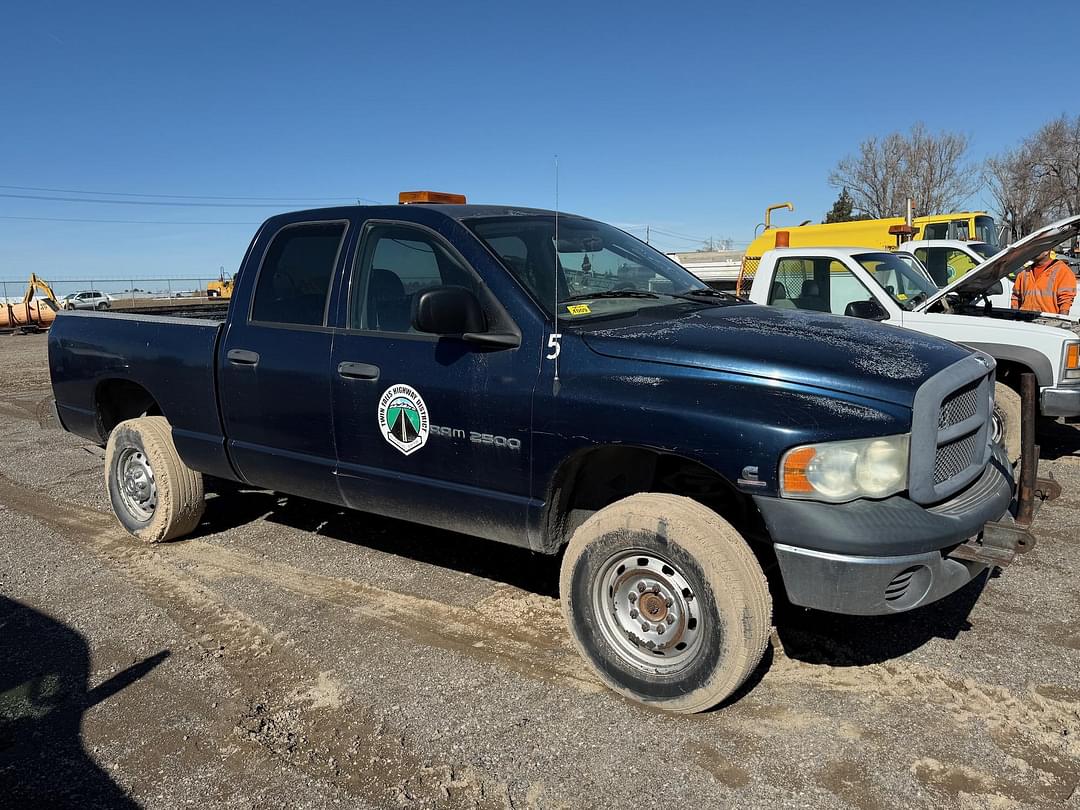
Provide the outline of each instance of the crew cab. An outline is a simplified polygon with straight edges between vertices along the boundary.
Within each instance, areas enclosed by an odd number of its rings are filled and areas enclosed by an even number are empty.
[[[261,226],[246,252],[228,305],[158,314],[63,313],[49,333],[49,358],[58,415],[64,428],[106,447],[105,477],[116,518],[134,536],[151,542],[181,537],[201,522],[203,474],[555,554],[565,548],[559,585],[572,640],[599,678],[624,695],[674,712],[702,711],[729,696],[757,666],[772,630],[769,579],[797,605],[850,614],[891,614],[930,604],[1031,545],[1026,528],[1012,525],[1013,473],[992,431],[993,358],[929,336],[863,321],[754,305],[712,289],[648,245],[608,225],[573,215],[410,192],[408,205],[328,208],[273,216]]]
[[[999,282],[1044,251],[1080,232],[1080,217],[1071,217],[1040,229],[999,252],[945,286],[939,286],[912,254],[845,247],[793,248],[766,250],[754,278],[748,299],[777,308],[811,310],[870,319],[958,342],[996,358],[998,381],[1018,392],[1021,374],[1033,372],[1038,380],[1040,413],[1047,416],[1077,417],[1080,411],[1080,327],[1072,318],[994,307],[988,297],[998,292]],[[1011,407],[1018,412],[1018,396]],[[1012,444],[1018,450],[1018,434]],[[1001,393],[999,399],[1016,394]]]

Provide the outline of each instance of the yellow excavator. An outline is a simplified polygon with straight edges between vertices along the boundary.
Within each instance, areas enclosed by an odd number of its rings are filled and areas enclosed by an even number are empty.
[[[46,328],[53,322],[60,307],[57,297],[47,282],[31,273],[26,291],[21,302],[15,304],[5,299],[0,306],[0,329],[18,329],[25,332]],[[41,293],[41,297],[35,298],[35,293]]]
[[[230,275],[227,279],[223,267],[221,267],[219,273],[219,279],[208,284],[207,293],[207,298],[231,298],[233,287],[233,279]]]

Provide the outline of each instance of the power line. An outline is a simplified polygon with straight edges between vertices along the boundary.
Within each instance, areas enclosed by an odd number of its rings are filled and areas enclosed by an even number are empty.
[[[0,193],[0,197],[7,198],[84,203],[148,206],[185,207],[247,208],[282,208],[283,204],[263,203],[255,203],[193,202],[146,200],[123,200],[80,198],[40,195],[5,193]]]
[[[270,197],[246,196],[190,195],[103,191],[81,190],[45,187],[39,187],[12,185],[0,185],[0,189],[86,195],[151,198],[200,200],[259,201],[310,202],[352,200],[359,199],[368,202],[381,204],[381,201],[350,195],[318,197]]]
[[[651,226],[652,231],[669,236],[687,239],[689,240],[702,242],[707,241],[709,237],[703,237],[684,234],[663,229]]]
[[[5,220],[58,222],[83,223],[118,224],[172,225],[195,226],[213,225],[252,226],[259,225],[259,222],[192,221],[131,220],[109,219],[74,218],[43,217],[8,215],[0,215],[0,219]]]

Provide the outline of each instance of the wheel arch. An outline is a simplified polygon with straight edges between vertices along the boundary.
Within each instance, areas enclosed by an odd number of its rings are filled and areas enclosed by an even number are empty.
[[[99,381],[95,388],[94,403],[98,432],[104,442],[107,438],[115,426],[124,420],[145,416],[164,415],[156,397],[141,384],[126,378],[110,378]]]
[[[575,529],[599,509],[633,494],[655,492],[684,495],[708,506],[739,529],[755,534],[763,530],[760,517],[749,495],[740,491],[723,475],[700,461],[657,448],[640,445],[607,444],[581,449],[564,459],[553,475],[548,486],[542,525],[541,552],[555,553],[568,542]]]
[[[1035,373],[1039,387],[1053,386],[1055,382],[1053,365],[1048,357],[1040,350],[1018,345],[982,343],[965,343],[971,348],[982,351],[992,356],[998,364],[996,379],[1019,391],[1019,374],[1028,372]]]

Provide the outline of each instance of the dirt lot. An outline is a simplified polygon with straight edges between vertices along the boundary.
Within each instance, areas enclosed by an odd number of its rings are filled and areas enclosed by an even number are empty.
[[[772,647],[751,686],[723,708],[694,717],[668,716],[630,704],[598,686],[571,650],[556,602],[557,562],[517,549],[274,495],[218,485],[196,537],[156,547],[141,546],[121,531],[107,509],[99,450],[51,425],[45,337],[5,336],[0,338],[0,738],[0,792],[21,806],[279,807],[615,808],[638,805],[674,807],[1080,807],[1080,526],[1080,431],[1050,424],[1042,462],[1062,481],[1065,495],[1038,516],[1038,548],[1002,575],[973,585],[932,608],[885,619],[854,619],[780,608]]]

